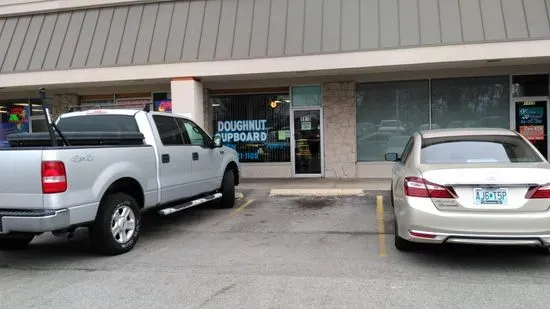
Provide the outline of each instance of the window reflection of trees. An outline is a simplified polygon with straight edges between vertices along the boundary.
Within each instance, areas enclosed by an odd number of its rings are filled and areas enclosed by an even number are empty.
[[[453,122],[455,127],[498,127],[509,128],[509,89],[507,76],[499,76],[497,77],[483,77],[452,79],[446,79],[432,80],[432,121],[446,127]]]
[[[489,77],[476,77],[371,83],[357,84],[356,91],[357,156],[359,161],[380,161],[384,159],[384,153],[388,137],[394,135],[408,135],[415,131],[420,130],[454,127],[494,127],[509,128],[509,81],[508,76],[493,76]],[[401,122],[401,127],[392,132],[391,128],[383,128],[385,120],[396,120]]]

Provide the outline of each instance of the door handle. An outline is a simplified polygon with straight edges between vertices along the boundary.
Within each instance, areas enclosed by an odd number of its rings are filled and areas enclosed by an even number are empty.
[[[223,155],[225,152],[226,151],[221,150],[220,153],[221,154]]]
[[[162,154],[162,163],[168,163],[170,162],[170,158],[169,154]]]
[[[199,154],[197,152],[193,152],[195,153],[192,153],[192,157],[194,161],[199,160]]]

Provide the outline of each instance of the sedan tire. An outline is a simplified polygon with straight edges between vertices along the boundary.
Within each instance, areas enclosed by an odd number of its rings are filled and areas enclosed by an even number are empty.
[[[400,251],[412,251],[417,249],[418,245],[414,243],[400,237],[398,231],[398,227],[397,220],[394,220],[394,232],[395,230],[394,239],[394,243],[396,248]]]

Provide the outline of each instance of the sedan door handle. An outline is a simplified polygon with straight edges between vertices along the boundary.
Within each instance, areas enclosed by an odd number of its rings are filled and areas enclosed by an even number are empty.
[[[170,162],[170,158],[169,154],[162,154],[161,159],[162,157],[162,163],[168,163]]]
[[[197,152],[193,152],[195,153],[192,153],[192,157],[194,161],[199,160],[199,154]]]

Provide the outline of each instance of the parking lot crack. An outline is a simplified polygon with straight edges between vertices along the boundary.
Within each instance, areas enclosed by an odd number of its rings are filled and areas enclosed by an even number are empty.
[[[220,289],[213,294],[206,300],[201,304],[199,308],[203,308],[203,307],[214,299],[218,296],[223,294],[227,292],[237,286],[236,282]]]
[[[0,269],[22,270],[23,271],[79,271],[88,272],[105,271],[108,269],[94,268],[65,268],[67,269],[61,268],[50,268],[42,267],[44,268],[39,267],[23,266],[18,266],[7,264],[0,264]]]

